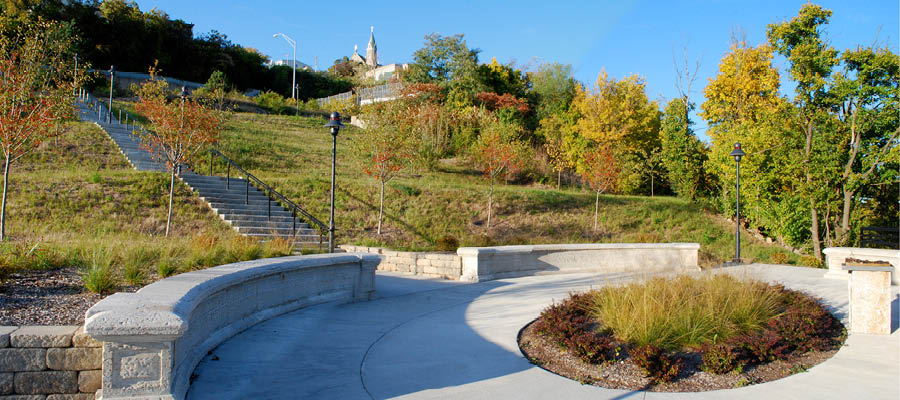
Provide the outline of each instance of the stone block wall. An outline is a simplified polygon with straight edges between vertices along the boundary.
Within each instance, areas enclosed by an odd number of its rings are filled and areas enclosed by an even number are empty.
[[[101,343],[86,335],[81,326],[31,326],[17,327],[1,326],[0,331],[0,399],[57,400],[86,400],[95,398],[95,393],[101,386],[101,360],[102,354]]]
[[[435,277],[446,279],[457,280],[461,277],[462,266],[461,259],[456,253],[421,252],[409,252],[395,251],[383,248],[346,245],[341,245],[340,248],[348,252],[375,254],[382,256],[382,262],[378,265],[377,270],[398,272]]]

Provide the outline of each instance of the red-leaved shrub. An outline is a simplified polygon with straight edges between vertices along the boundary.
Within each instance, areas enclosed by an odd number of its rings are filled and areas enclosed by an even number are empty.
[[[648,345],[640,346],[632,349],[630,353],[633,360],[645,373],[654,383],[664,382],[670,382],[677,376],[681,366],[681,359],[669,356],[662,348],[649,344]]]

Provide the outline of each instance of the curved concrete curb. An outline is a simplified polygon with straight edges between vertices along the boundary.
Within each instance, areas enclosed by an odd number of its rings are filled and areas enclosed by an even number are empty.
[[[227,339],[255,324],[278,315],[304,307],[329,302],[346,302],[368,300],[374,291],[374,272],[380,257],[360,254],[327,254],[321,255],[286,257],[242,262],[182,274],[153,283],[134,293],[117,293],[92,306],[86,313],[85,333],[103,342],[103,368],[102,399],[149,398],[179,399],[185,396],[194,367],[208,351]]]
[[[641,273],[686,272],[699,271],[698,261],[699,243],[617,243],[615,244],[562,244],[459,248],[456,253],[462,258],[462,273],[460,280],[474,282],[537,275],[543,275],[563,273]]]

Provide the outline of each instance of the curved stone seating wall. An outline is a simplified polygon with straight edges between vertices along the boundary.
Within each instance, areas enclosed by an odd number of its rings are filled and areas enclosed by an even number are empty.
[[[462,261],[462,272],[460,280],[477,282],[498,279],[536,275],[567,273],[645,273],[698,271],[698,252],[701,245],[694,243],[667,243],[655,244],[635,243],[633,244],[562,244],[459,248],[457,252]]]
[[[897,268],[900,267],[900,251],[888,249],[856,248],[846,247],[832,247],[823,250],[826,260],[826,264],[828,271],[824,276],[828,278],[841,279],[848,279],[850,271],[842,270],[842,265],[846,258],[853,258],[871,261],[885,261],[890,263],[892,267],[891,276],[891,285],[900,285],[900,274],[897,273]]]
[[[222,342],[249,327],[274,316],[308,306],[328,302],[347,302],[368,300],[374,291],[374,271],[381,258],[377,256],[362,254],[327,254],[321,255],[287,257],[241,262],[177,275],[151,284],[134,293],[117,293],[92,306],[86,314],[85,332],[103,343],[102,368],[102,399],[137,398],[183,399],[190,384],[190,377],[202,357]]]

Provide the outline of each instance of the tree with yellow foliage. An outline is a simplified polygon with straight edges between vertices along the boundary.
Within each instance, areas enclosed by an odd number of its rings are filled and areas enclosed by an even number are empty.
[[[649,154],[659,146],[660,113],[657,103],[648,99],[644,79],[637,75],[631,75],[621,80],[611,79],[603,69],[598,76],[596,85],[591,90],[576,86],[576,92],[571,107],[581,116],[575,125],[575,131],[582,137],[600,145],[609,146],[610,150],[616,157],[630,159],[627,163],[623,162],[616,186],[623,192],[633,192],[644,182],[644,175],[641,171],[644,160],[640,160],[640,154]]]

